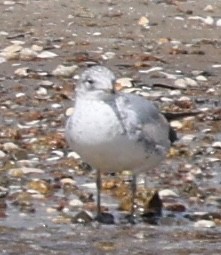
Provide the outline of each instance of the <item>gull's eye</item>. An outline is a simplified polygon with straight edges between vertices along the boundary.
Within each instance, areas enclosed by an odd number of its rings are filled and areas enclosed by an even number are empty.
[[[91,85],[95,84],[94,83],[94,80],[89,78],[88,77],[87,82]]]
[[[95,83],[94,79],[93,79],[89,77],[88,76],[85,80],[84,78],[84,82],[82,83],[84,83],[86,88],[89,90],[94,88],[94,83]]]

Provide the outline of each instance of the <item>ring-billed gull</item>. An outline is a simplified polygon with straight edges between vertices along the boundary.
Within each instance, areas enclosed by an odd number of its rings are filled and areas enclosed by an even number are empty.
[[[101,218],[100,192],[101,186],[100,172],[112,172],[126,170],[131,170],[133,174],[133,184],[132,201],[134,202],[136,175],[142,172],[148,172],[148,170],[157,166],[166,156],[171,144],[176,137],[167,120],[153,103],[138,95],[116,92],[114,87],[115,83],[115,76],[110,70],[103,66],[93,66],[83,72],[77,84],[74,113],[69,118],[66,125],[66,138],[71,148],[81,156],[82,160],[86,162],[97,170],[97,219]],[[134,206],[132,206],[131,216],[134,212]]]

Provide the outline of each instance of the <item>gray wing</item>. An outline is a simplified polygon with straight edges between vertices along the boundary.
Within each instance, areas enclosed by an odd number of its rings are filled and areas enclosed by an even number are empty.
[[[117,110],[121,120],[124,129],[132,138],[144,143],[147,148],[159,146],[168,149],[170,145],[170,141],[169,137],[170,133],[170,127],[168,122],[155,105],[150,101],[140,96],[131,94],[120,93],[116,99]]]

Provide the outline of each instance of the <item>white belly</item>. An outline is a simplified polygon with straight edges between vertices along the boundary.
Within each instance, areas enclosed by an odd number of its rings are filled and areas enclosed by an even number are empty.
[[[143,145],[142,142],[138,142],[130,136],[126,134],[121,122],[116,114],[110,106],[104,103],[91,102],[91,105],[84,104],[84,106],[78,108],[68,122],[66,130],[67,138],[72,149],[80,155],[82,159],[93,167],[102,171],[112,171],[133,170],[137,172],[145,171],[156,166],[165,156],[165,152],[157,149],[148,151]]]

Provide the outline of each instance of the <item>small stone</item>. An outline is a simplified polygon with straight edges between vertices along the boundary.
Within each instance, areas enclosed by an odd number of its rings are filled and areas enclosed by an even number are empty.
[[[211,12],[215,11],[214,10],[213,6],[209,4],[210,5],[207,5],[204,9],[204,11]]]
[[[209,94],[213,94],[217,91],[213,88],[210,88],[205,92]]]
[[[51,81],[47,80],[44,80],[40,81],[38,85],[44,87],[51,87],[55,84]]]
[[[111,254],[116,254],[116,252],[114,252],[117,248],[117,246],[115,242],[108,240],[106,241],[102,241],[96,242],[96,249],[99,251],[98,254],[108,254],[113,253]]]
[[[217,142],[213,142],[212,147],[219,149],[221,149],[221,141],[215,141]]]
[[[72,220],[72,223],[81,223],[86,224],[84,223],[89,223],[94,220],[93,219],[93,218],[91,214],[87,211],[82,211],[78,213],[72,218],[71,222]]]
[[[175,202],[174,203],[170,202],[164,202],[163,204],[165,209],[169,211],[176,212],[180,212],[178,213],[185,212],[186,210],[186,208],[183,204]]]
[[[116,89],[119,91],[124,88],[129,88],[133,87],[132,78],[124,77],[126,78],[120,78],[116,80]]]
[[[174,85],[179,88],[182,89],[186,89],[187,87],[187,81],[186,83],[185,79],[181,79],[183,78],[175,80]]]
[[[0,55],[4,57],[8,60],[12,60],[20,58],[19,57],[20,51],[22,50],[22,46],[20,45],[14,44],[9,46],[5,48],[4,48],[0,54]]]
[[[217,196],[212,195],[208,196],[206,200],[206,204],[210,206],[212,205],[213,206],[217,206],[218,208],[221,204],[221,196]]]
[[[179,197],[178,194],[173,191],[174,190],[169,189],[165,189],[160,191],[159,190],[159,195],[161,199],[165,198],[166,197],[171,197],[175,198]]]
[[[59,76],[68,78],[72,77],[75,72],[76,68],[77,70],[77,65],[68,66],[60,65],[56,67],[57,68],[53,70],[52,73],[55,76]]]
[[[62,108],[62,105],[57,103],[53,103],[51,106],[52,108],[57,109]]]
[[[13,1],[7,0],[2,3],[5,5],[14,5],[15,3],[15,1]]]
[[[49,58],[53,58],[59,56],[57,54],[49,51],[42,51],[41,53],[37,54],[37,57],[43,59]]]
[[[196,136],[191,134],[186,135],[182,136],[182,138],[180,140],[184,142],[191,143],[189,142],[193,141]]]
[[[183,125],[181,121],[175,120],[170,122],[171,127],[178,129],[182,129]]]
[[[0,152],[0,159],[4,158],[5,156],[6,158],[6,155],[1,149]]]
[[[10,142],[7,142],[3,144],[3,150],[8,152],[12,151],[20,149],[19,148],[19,146],[14,143]]]
[[[85,204],[80,200],[78,199],[74,199],[70,201],[69,204],[71,207],[81,207]]]
[[[47,89],[42,87],[38,88],[38,90],[36,92],[36,94],[40,96],[44,96],[48,94]]]
[[[211,25],[210,26],[214,24],[214,20],[211,16],[207,16],[204,20],[203,18],[203,22],[207,25]]]
[[[67,109],[65,113],[65,114],[67,117],[71,116],[74,112],[74,107],[71,107]]]
[[[196,81],[190,78],[186,77],[185,78],[181,78],[177,79],[174,83],[174,85],[181,89],[184,89],[188,87],[186,86],[195,87],[198,85]]]
[[[106,60],[113,59],[115,57],[116,53],[112,52],[105,52],[102,56],[103,59]]]
[[[55,208],[50,207],[46,209],[46,212],[50,214],[55,213],[57,213],[57,209]]]
[[[70,224],[71,222],[71,218],[62,216],[58,216],[58,217],[52,219],[52,222],[56,224],[63,224],[61,225],[66,224]]]
[[[221,19],[218,19],[216,22],[216,26],[219,26],[220,28],[221,24]]]
[[[46,194],[50,192],[51,190],[51,186],[46,181],[40,180],[32,180],[34,181],[30,181],[27,185],[27,188],[30,189],[31,189],[35,190],[43,194]]]
[[[208,228],[212,228],[216,226],[215,222],[210,220],[197,220],[199,221],[195,222],[194,226],[197,227]]]
[[[71,185],[75,185],[76,183],[76,181],[70,178],[63,178],[59,181],[64,185],[67,184]]]
[[[198,85],[196,81],[190,78],[186,77],[184,78],[187,84],[188,85],[192,87],[194,87]]]
[[[79,154],[75,153],[77,152],[69,152],[67,156],[67,158],[81,159],[80,158]]]
[[[202,81],[203,82],[208,80],[205,76],[201,75],[197,75],[199,76],[196,76],[196,80],[198,81]]]
[[[17,98],[19,98],[25,96],[25,93],[18,93],[14,96]]]
[[[29,74],[28,70],[30,69],[27,67],[24,67],[16,69],[14,73],[18,76],[21,77],[27,77]]]
[[[20,59],[23,60],[28,61],[33,60],[37,58],[37,53],[33,50],[29,48],[23,48],[20,52]]]
[[[138,24],[146,28],[148,27],[149,23],[149,19],[147,17],[143,16],[139,19]]]
[[[95,36],[99,36],[103,34],[100,32],[95,32],[91,35]]]
[[[6,63],[6,58],[2,57],[0,57],[0,64],[4,63],[5,61]]]
[[[38,45],[32,45],[31,49],[36,52],[41,52],[43,49],[43,47]]]
[[[22,169],[18,168],[12,168],[14,169],[10,169],[8,172],[9,175],[14,177],[18,178],[22,177],[24,173],[23,173]]]

